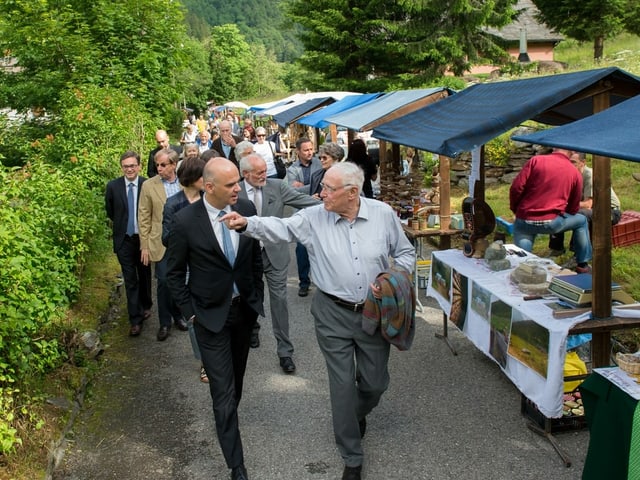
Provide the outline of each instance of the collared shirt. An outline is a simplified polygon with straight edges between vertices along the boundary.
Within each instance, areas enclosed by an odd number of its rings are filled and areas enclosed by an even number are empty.
[[[174,195],[180,191],[181,189],[177,175],[174,180],[170,182],[162,178],[162,182],[165,190],[166,196],[168,198]]]
[[[129,195],[128,194],[129,185],[133,185],[133,192],[134,202],[133,211],[136,212],[138,211],[138,197],[139,177],[136,177],[133,181],[129,181],[129,180],[125,178],[125,194]],[[139,234],[138,221],[137,215],[134,215],[134,230],[135,234]]]
[[[223,240],[223,230],[222,232],[223,225],[219,218],[219,214],[220,210],[207,203],[206,196],[203,197],[205,208],[206,210],[215,235],[221,249],[224,251]],[[237,254],[239,242],[239,234],[234,230],[230,230],[231,239],[233,244],[234,250]],[[227,214],[232,210],[228,206],[224,210]]]
[[[254,205],[258,205],[256,203],[256,199],[255,197],[258,190],[260,191],[259,195],[261,195],[261,202],[264,198],[264,192],[263,188],[257,188],[253,186],[246,181],[245,182],[245,187],[248,199],[254,203]],[[258,215],[261,215],[261,212],[257,212]],[[259,203],[262,205],[262,202]]]
[[[359,212],[354,222],[350,222],[333,212],[329,212],[321,205],[305,208],[291,217],[282,219],[271,217],[249,217],[246,232],[248,236],[273,243],[297,240],[307,248],[310,260],[312,280],[320,290],[348,301],[359,303],[365,300],[370,284],[374,282],[377,275],[389,269],[390,265],[390,257],[394,262],[394,266],[411,272],[414,268],[415,250],[407,238],[398,217],[389,205],[379,201],[362,197]]]
[[[231,149],[232,147],[228,144],[223,141],[221,141],[221,143],[223,151],[223,155],[228,159],[230,155]]]

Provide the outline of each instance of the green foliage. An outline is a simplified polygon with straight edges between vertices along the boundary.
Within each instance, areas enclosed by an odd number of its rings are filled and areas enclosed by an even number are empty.
[[[538,19],[557,31],[579,41],[593,41],[593,57],[596,61],[602,58],[604,41],[614,37],[624,31],[635,33],[640,33],[640,7],[636,0],[610,0],[604,1],[594,0],[579,2],[572,0],[532,0],[540,12]]]
[[[513,150],[513,144],[510,138],[509,132],[504,134],[494,138],[485,144],[485,158],[488,165],[492,165],[505,166],[507,163]]]
[[[8,2],[0,2],[0,49],[18,59],[17,70],[0,72],[0,98],[6,98],[6,104],[23,111],[35,107],[40,107],[51,113],[59,112],[60,94],[72,86],[94,85],[114,88],[128,94],[158,116],[166,115],[182,97],[181,92],[187,89],[185,70],[189,64],[183,44],[186,34],[180,4],[171,0],[76,0],[63,3],[51,0],[37,1],[13,0]]]
[[[220,0],[182,0],[187,9],[186,20],[190,34],[201,40],[208,39],[211,27],[229,24],[236,24],[241,34],[254,46],[263,46],[270,57],[274,56],[277,62],[288,63],[300,56],[302,52],[302,46],[296,35],[297,33],[294,27],[286,22],[282,12],[281,0],[247,0],[231,2]]]
[[[321,75],[325,88],[361,91],[375,91],[415,87],[443,75],[447,68],[459,75],[480,59],[480,51],[485,59],[503,58],[506,54],[482,28],[486,26],[500,27],[508,23],[515,13],[512,7],[516,0],[499,0],[491,2],[473,2],[465,0],[431,0],[419,3],[409,0],[391,3],[381,0],[358,0],[346,3],[342,0],[294,0],[287,5],[287,14],[291,20],[304,27],[300,37],[306,49],[299,63],[308,70]]]

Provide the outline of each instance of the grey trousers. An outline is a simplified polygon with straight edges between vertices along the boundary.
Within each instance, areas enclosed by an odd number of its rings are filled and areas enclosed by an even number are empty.
[[[346,466],[352,467],[362,465],[363,461],[363,453],[358,422],[368,414],[379,402],[382,395],[389,385],[388,364],[390,345],[377,331],[372,337],[362,330],[362,314],[349,311],[337,305],[319,290],[314,296],[311,309],[315,322],[317,340],[326,362],[328,373],[334,433],[336,444]]]
[[[268,256],[264,252],[262,253],[264,274],[269,292],[270,310],[273,333],[277,343],[277,353],[280,358],[293,356],[294,348],[289,337],[289,316],[287,300],[287,282],[288,266],[282,269],[278,269],[273,266],[269,260]]]

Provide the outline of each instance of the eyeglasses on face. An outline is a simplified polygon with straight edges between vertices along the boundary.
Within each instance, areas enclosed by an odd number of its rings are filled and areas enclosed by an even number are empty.
[[[138,167],[138,164],[129,164],[125,165],[121,165],[122,169],[125,170],[136,169],[134,168]]]
[[[354,185],[349,184],[341,185],[343,186],[333,187],[329,186],[324,183],[320,183],[321,188],[332,194],[339,190],[340,189],[350,187]]]
[[[259,135],[255,135],[258,137],[266,137],[266,134],[257,134]]]
[[[164,168],[171,164],[170,162],[166,162],[164,163],[158,163],[155,165],[159,168]]]

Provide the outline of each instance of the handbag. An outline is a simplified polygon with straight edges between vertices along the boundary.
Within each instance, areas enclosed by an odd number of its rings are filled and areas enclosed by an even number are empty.
[[[274,163],[277,172],[277,176],[279,179],[283,179],[286,177],[287,173],[286,167],[280,156],[277,155],[273,148],[273,143],[269,140],[267,140],[271,149]]]

